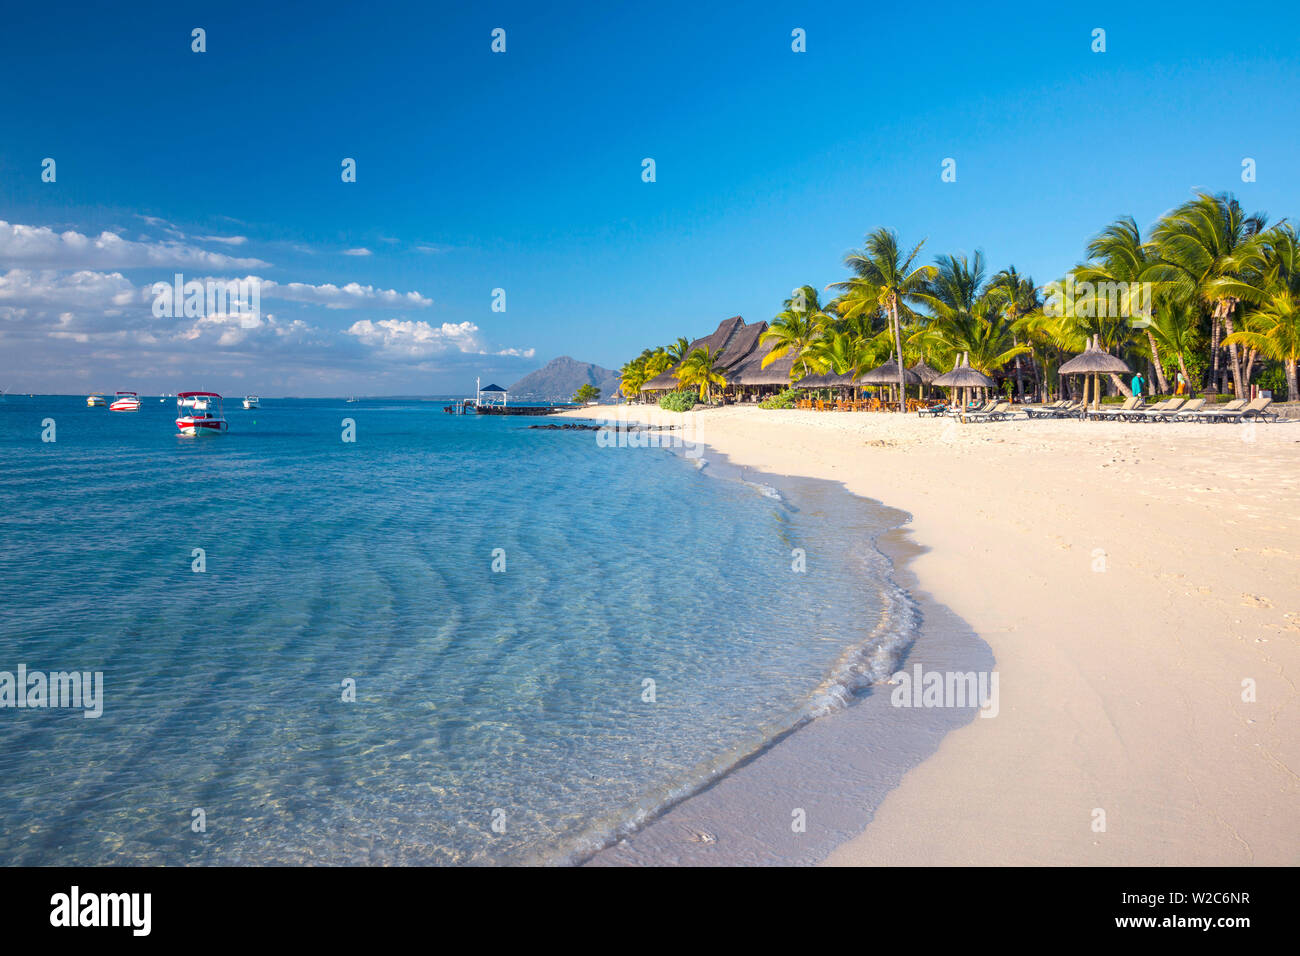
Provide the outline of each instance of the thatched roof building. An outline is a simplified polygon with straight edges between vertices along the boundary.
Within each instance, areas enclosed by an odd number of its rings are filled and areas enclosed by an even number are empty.
[[[791,374],[795,360],[793,354],[789,353],[772,361],[765,369],[762,361],[772,350],[773,345],[769,344],[759,344],[732,372],[728,377],[728,385],[751,386],[776,386],[787,387],[791,385]]]
[[[687,355],[699,348],[706,348],[712,350],[723,349],[723,366],[730,357],[727,350],[739,331],[753,326],[746,326],[742,317],[735,316],[721,322],[716,330],[709,335],[691,342],[688,348]],[[640,391],[675,390],[681,386],[675,376],[676,366],[674,367],[649,380],[642,385]]]

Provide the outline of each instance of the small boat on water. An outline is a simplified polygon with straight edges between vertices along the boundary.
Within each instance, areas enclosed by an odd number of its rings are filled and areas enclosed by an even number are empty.
[[[107,402],[105,398],[99,395],[92,394],[86,397],[86,405],[89,407],[103,407],[107,405]]]
[[[182,392],[177,394],[178,417],[175,422],[181,435],[192,436],[212,434],[219,434],[228,430],[228,423],[224,417],[222,406],[222,396],[216,393],[206,392]]]
[[[258,396],[252,395],[244,397],[242,404],[244,409],[248,410],[260,408],[260,400]]]
[[[140,408],[140,401],[137,393],[128,391],[119,391],[115,393],[115,399],[109,407],[110,411],[124,412],[127,411],[138,411]]]

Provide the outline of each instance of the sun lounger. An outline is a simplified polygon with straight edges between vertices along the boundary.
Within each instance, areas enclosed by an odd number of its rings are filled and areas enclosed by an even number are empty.
[[[951,413],[955,417],[959,417],[964,416],[968,418],[973,415],[982,414],[989,412],[997,406],[997,400],[990,400],[975,408],[954,408]]]
[[[1226,420],[1232,417],[1231,413],[1243,410],[1247,403],[1245,399],[1237,399],[1220,406],[1213,406],[1209,409],[1202,410],[1199,414],[1195,416],[1197,421],[1205,422],[1207,421]]]
[[[944,414],[949,411],[949,407],[945,404],[938,404],[929,407],[917,409],[917,414],[921,417],[932,417]]]
[[[1047,405],[1035,406],[1027,407],[1024,409],[1028,418],[1045,418],[1056,417],[1057,413],[1063,410],[1070,404],[1068,400],[1059,400]]]
[[[1143,399],[1139,396],[1127,398],[1124,403],[1117,407],[1097,409],[1088,411],[1087,417],[1093,420],[1122,420],[1126,414],[1140,409]]]
[[[1203,398],[1196,398],[1188,401],[1185,405],[1172,415],[1165,420],[1169,421],[1190,421],[1195,419],[1199,415],[1206,400]]]
[[[1057,419],[1077,416],[1084,408],[1084,403],[1080,401],[1067,401],[1063,403],[1058,403],[1054,406],[1038,409],[1036,414],[1029,416],[1040,419]]]
[[[1172,398],[1148,409],[1135,412],[1127,413],[1125,421],[1167,421],[1169,417],[1186,403],[1186,399]]]
[[[1267,412],[1268,407],[1272,404],[1272,398],[1257,398],[1242,408],[1224,411],[1213,417],[1213,420],[1245,421],[1243,420],[1274,421],[1279,417],[1274,413]]]
[[[1010,417],[1011,402],[1007,401],[995,402],[992,408],[966,414],[967,422],[978,422],[999,421]]]

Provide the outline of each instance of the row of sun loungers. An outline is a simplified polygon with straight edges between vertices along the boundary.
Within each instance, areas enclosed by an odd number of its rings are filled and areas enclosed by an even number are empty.
[[[1269,398],[1258,398],[1248,403],[1243,399],[1234,400],[1223,405],[1205,408],[1206,400],[1202,398],[1192,399],[1173,398],[1148,407],[1143,405],[1141,397],[1128,399],[1118,408],[1090,409],[1085,413],[1090,420],[1151,421],[1169,422],[1176,421],[1216,422],[1254,420],[1272,422],[1279,417],[1267,410],[1273,401]]]
[[[1061,400],[1048,405],[1025,408],[1026,416],[1032,419],[1046,419],[1072,417],[1079,415],[1084,407],[1084,403],[1080,401]]]
[[[1259,398],[1249,402],[1239,399],[1217,406],[1206,407],[1206,398],[1187,399],[1173,398],[1147,407],[1140,397],[1132,397],[1119,406],[1092,408],[1079,401],[1062,400],[1049,405],[1021,407],[1013,411],[1010,401],[992,400],[977,408],[967,408],[963,415],[967,422],[1003,421],[1015,417],[1015,412],[1023,411],[1028,419],[1048,419],[1082,417],[1095,421],[1158,422],[1186,421],[1205,422],[1226,422],[1250,420],[1272,422],[1278,419],[1278,415],[1267,410],[1273,401],[1269,398]],[[962,411],[942,404],[918,410],[918,415],[924,417],[949,415],[955,418],[963,417]]]
[[[998,421],[1010,419],[1015,416],[1010,402],[1005,400],[991,400],[977,407],[965,409],[964,416],[967,421]],[[960,408],[953,408],[945,404],[940,404],[924,408],[918,409],[917,413],[919,417],[934,417],[943,416],[962,417],[963,413]]]

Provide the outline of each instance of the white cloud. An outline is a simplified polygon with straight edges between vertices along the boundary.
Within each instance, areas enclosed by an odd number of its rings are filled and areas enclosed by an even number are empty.
[[[377,322],[366,320],[357,321],[346,331],[361,342],[390,356],[419,359],[450,351],[469,352],[481,352],[477,337],[478,327],[471,322],[447,323],[436,326],[424,321],[395,320],[390,319]]]
[[[369,249],[362,247],[345,250],[344,254],[349,256],[364,257],[370,256],[373,254]]]
[[[131,241],[106,230],[93,237],[70,230],[58,233],[50,228],[13,224],[0,220],[0,262],[10,265],[21,265],[62,269],[126,269],[130,268],[192,266],[208,269],[235,269],[265,268],[270,264],[254,258],[237,258],[173,240],[149,241]]]
[[[356,308],[377,305],[405,308],[411,307],[422,308],[432,305],[432,300],[415,291],[400,293],[393,289],[386,290],[353,282],[340,286],[330,283],[318,285],[294,282],[281,285],[271,280],[261,280],[261,296],[297,302],[322,305],[332,309]]]
[[[380,321],[362,320],[356,322],[345,332],[390,359],[419,360],[451,352],[473,355],[487,355],[522,358],[533,358],[535,349],[505,349],[494,351],[486,349],[480,340],[478,327],[470,322],[433,324],[423,321],[389,319]]]
[[[243,245],[248,241],[246,237],[241,235],[229,236],[220,236],[211,235],[196,237],[200,241],[214,242],[228,245],[237,246]]]
[[[131,241],[109,232],[96,235],[0,222],[0,378],[37,377],[59,389],[92,376],[148,374],[176,388],[178,379],[209,381],[209,375],[255,375],[263,381],[300,382],[307,391],[320,391],[329,382],[348,382],[348,391],[382,382],[397,392],[423,391],[444,376],[461,377],[524,369],[534,350],[486,346],[475,323],[412,321],[400,313],[394,319],[367,318],[346,328],[325,319],[332,310],[354,309],[415,311],[432,307],[433,300],[417,291],[402,292],[359,283],[277,282],[259,277],[260,261],[236,258],[168,239]],[[261,309],[258,314],[236,313],[187,318],[154,317],[152,307],[154,282],[171,283],[176,272],[186,281],[254,281],[260,284]],[[291,313],[281,318],[266,311],[272,299]],[[173,229],[166,221],[143,217],[151,229]],[[202,241],[222,241],[223,237],[207,236]],[[228,236],[226,246],[241,245]]]

